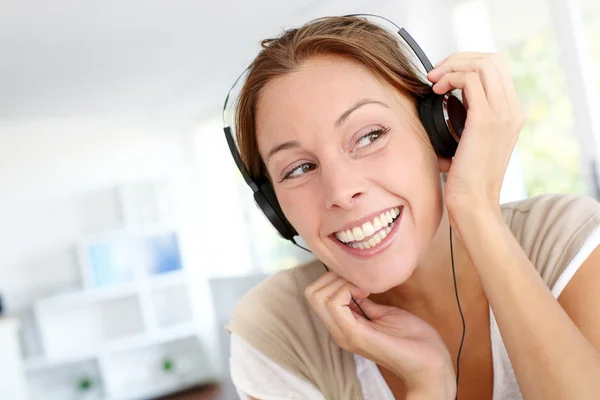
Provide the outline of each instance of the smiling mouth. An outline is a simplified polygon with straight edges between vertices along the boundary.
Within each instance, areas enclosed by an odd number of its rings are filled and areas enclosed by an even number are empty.
[[[391,231],[395,224],[396,220],[402,211],[403,206],[398,207],[394,207],[384,212],[359,226],[336,232],[334,235],[337,240],[344,245],[356,249],[367,249],[374,248],[384,240]]]

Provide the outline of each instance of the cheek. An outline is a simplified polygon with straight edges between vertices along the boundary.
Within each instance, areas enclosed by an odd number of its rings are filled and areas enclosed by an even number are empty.
[[[283,212],[288,220],[296,230],[305,240],[310,237],[309,233],[315,231],[318,224],[318,214],[315,208],[316,202],[314,198],[314,194],[302,189],[297,189],[292,191],[278,194],[277,197]]]

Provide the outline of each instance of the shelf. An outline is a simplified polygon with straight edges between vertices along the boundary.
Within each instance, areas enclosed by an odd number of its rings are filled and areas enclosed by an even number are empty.
[[[192,322],[175,326],[157,330],[152,333],[133,335],[120,339],[109,342],[101,346],[100,354],[107,355],[154,345],[177,340],[198,335],[198,329]]]
[[[74,292],[66,292],[41,300],[36,304],[36,308],[44,308],[48,307],[67,308],[69,309],[85,307],[91,303],[128,297],[137,296],[139,290],[136,285],[129,283],[127,284],[122,284],[111,287],[98,288],[94,289],[86,289]]]
[[[56,358],[36,357],[25,360],[25,368],[27,372],[35,372],[49,368],[53,368],[64,365],[78,363],[92,360],[97,356],[92,352],[84,353],[68,357],[60,358]]]
[[[116,284],[112,286],[66,292],[49,297],[39,301],[36,306],[41,307],[77,308],[86,306],[91,303],[132,296],[137,296],[140,291],[140,285],[135,282],[131,283]],[[187,276],[183,270],[178,270],[172,272],[150,275],[148,279],[151,289],[159,289],[186,284]]]
[[[156,274],[150,275],[149,282],[150,280],[150,286],[154,289],[158,289],[167,288],[173,286],[183,285],[187,283],[187,275],[184,270],[176,270],[178,271],[167,272],[169,273]]]
[[[59,306],[49,305],[36,307],[37,324],[42,342],[43,353],[49,359],[67,359],[90,353],[90,349],[97,349],[105,343],[120,340],[127,337],[143,334],[145,330],[139,296],[134,295],[122,297],[110,297],[104,301],[89,301],[82,303],[65,304],[60,301]]]
[[[93,359],[88,360],[81,360],[70,365],[57,365],[47,368],[32,370],[27,372],[27,379],[30,389],[30,399],[58,400],[71,399],[105,399],[103,379],[97,360]],[[80,391],[79,384],[84,379],[89,379],[91,383],[91,387],[84,392]]]
[[[191,336],[145,348],[133,349],[103,358],[102,363],[105,369],[113,372],[106,378],[106,396],[111,399],[146,399],[153,398],[180,390],[183,388],[207,382],[215,378],[211,373],[210,363],[201,340],[195,336]],[[167,360],[171,365],[168,370],[164,370],[164,364]]]
[[[192,337],[198,335],[198,328],[194,325],[190,323],[158,330],[153,334],[143,334],[133,335],[120,339],[113,340],[99,346],[99,352],[87,352],[60,358],[56,358],[36,357],[25,360],[25,367],[27,372],[33,372],[56,367],[68,364],[73,364],[93,360],[99,355],[104,355],[106,356],[121,352],[124,352],[150,346]]]

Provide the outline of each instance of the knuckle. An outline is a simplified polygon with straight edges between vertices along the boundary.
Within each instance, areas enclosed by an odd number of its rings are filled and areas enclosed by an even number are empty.
[[[310,290],[307,294],[307,296],[311,304],[312,303],[313,305],[317,304],[320,304],[322,295],[321,297],[320,292],[319,290]]]
[[[304,290],[304,294],[306,298],[311,299],[314,291],[312,283],[311,285],[308,285]]]
[[[466,83],[473,84],[479,82],[479,77],[478,73],[474,72],[471,72],[467,73],[465,78],[466,82]]]

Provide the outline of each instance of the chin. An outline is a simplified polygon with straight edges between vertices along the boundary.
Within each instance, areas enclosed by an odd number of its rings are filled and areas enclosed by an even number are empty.
[[[368,270],[360,271],[356,274],[352,280],[355,285],[368,292],[374,294],[382,293],[387,291],[406,282],[410,278],[416,267],[415,263],[407,262],[399,263],[397,262],[391,266],[390,264],[380,267],[374,266]]]

